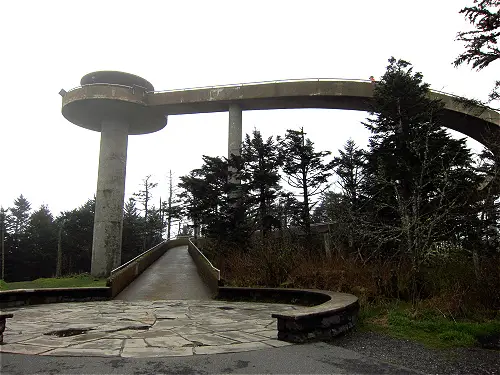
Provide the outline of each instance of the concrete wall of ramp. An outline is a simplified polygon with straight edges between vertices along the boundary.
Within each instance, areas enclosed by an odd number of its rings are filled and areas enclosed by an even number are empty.
[[[107,285],[111,290],[111,298],[115,297],[126,287],[131,283],[146,269],[163,255],[170,249],[179,246],[185,246],[189,244],[189,237],[180,237],[172,240],[166,240],[143,253],[113,271],[107,281]]]
[[[214,298],[218,294],[220,279],[220,270],[214,267],[211,263],[190,239],[189,240],[188,249],[189,253],[193,260],[196,265],[198,272],[202,279],[209,288]]]

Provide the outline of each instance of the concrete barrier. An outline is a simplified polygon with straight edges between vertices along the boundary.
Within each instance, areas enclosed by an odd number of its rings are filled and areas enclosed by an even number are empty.
[[[106,284],[111,290],[111,298],[115,297],[126,287],[132,282],[147,268],[173,247],[181,246],[185,246],[189,244],[189,237],[180,237],[172,240],[166,240],[152,248],[113,271]]]
[[[96,301],[109,300],[111,297],[111,288],[107,287],[82,287],[80,288],[50,288],[28,289],[20,289],[4,291],[0,291],[0,308],[17,307],[17,306],[64,302],[77,302]]]
[[[188,249],[189,253],[193,260],[196,265],[199,274],[211,291],[213,296],[216,296],[218,293],[220,278],[220,270],[214,267],[208,259],[204,255],[196,246],[190,238],[189,240]]]
[[[329,340],[355,327],[359,310],[358,298],[350,294],[319,290],[311,290],[275,288],[244,288],[220,287],[217,299],[243,301],[251,301],[298,304],[306,307],[279,314],[272,314],[272,318],[277,318],[278,340],[299,343],[318,340]]]

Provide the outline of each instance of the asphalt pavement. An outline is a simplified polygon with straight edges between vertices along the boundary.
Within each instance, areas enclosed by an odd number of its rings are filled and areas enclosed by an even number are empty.
[[[245,374],[261,374],[265,373],[276,374],[423,374],[416,371],[382,362],[349,350],[324,343],[314,343],[246,352],[183,357],[143,358],[64,357],[36,356],[2,353],[0,358],[2,375],[47,374],[203,374],[222,373]]]

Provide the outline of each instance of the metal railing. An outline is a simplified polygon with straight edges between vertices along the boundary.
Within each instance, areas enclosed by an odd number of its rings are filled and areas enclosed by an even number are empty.
[[[359,82],[368,83],[372,81],[368,80],[358,79],[344,78],[305,78],[301,79],[286,79],[280,80],[260,81],[248,82],[232,84],[219,85],[203,86],[186,88],[176,89],[163,90],[159,91],[147,91],[147,93],[162,93],[184,91],[196,90],[209,89],[214,89],[236,87],[248,86],[253,85],[265,85],[281,83],[294,82],[317,82],[321,81],[330,82],[338,82],[342,81]]]
[[[100,82],[100,83],[87,84],[79,86],[78,86],[67,91],[67,93],[83,88],[89,86],[107,86],[105,87],[111,86],[116,87],[120,87],[133,90],[136,88],[142,89],[145,93],[149,93],[148,89],[142,86],[136,85],[126,85],[110,83],[104,83]]]
[[[213,266],[213,265],[203,253],[195,244],[192,240],[195,238],[190,236],[189,241],[197,251],[205,260],[217,273],[218,280],[220,280],[220,270],[217,268]]]
[[[370,83],[371,80],[347,78],[305,78],[301,79],[286,79],[280,80],[260,81],[248,82],[233,84],[218,85],[202,86],[186,88],[172,89],[156,91],[148,91],[147,88],[137,85],[132,85],[110,84],[102,83],[88,84],[76,87],[69,90],[68,93],[86,86],[94,86],[98,85],[107,86],[113,86],[127,88],[133,90],[137,88],[144,90],[144,94],[156,94],[187,91],[213,89],[232,88],[255,85],[266,85],[293,82],[337,82],[346,81],[351,82]],[[430,89],[430,93],[436,93],[459,99],[461,99],[465,97],[438,90]]]

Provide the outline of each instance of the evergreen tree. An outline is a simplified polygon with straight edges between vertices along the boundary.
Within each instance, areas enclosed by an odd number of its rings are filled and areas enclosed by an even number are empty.
[[[142,185],[142,190],[139,190],[139,192],[133,194],[135,200],[142,205],[142,209],[141,209],[144,213],[144,227],[143,246],[142,251],[144,251],[150,247],[153,241],[154,233],[153,234],[154,228],[150,227],[149,224],[150,222],[149,217],[152,198],[152,190],[157,187],[158,183],[150,182],[151,175],[147,175],[143,180]]]
[[[500,152],[499,139],[498,135],[491,134],[485,147],[479,155],[479,160],[476,171],[481,181],[477,190],[475,204],[477,213],[471,220],[477,225],[470,225],[470,229],[471,237],[477,242],[470,241],[469,247],[472,253],[476,279],[480,280],[482,276],[482,265],[485,259],[488,262],[496,257],[500,256]]]
[[[139,190],[139,192],[133,194],[135,200],[141,204],[143,208],[141,209],[144,213],[144,217],[147,222],[147,220],[149,211],[150,203],[152,199],[152,190],[159,184],[150,182],[151,175],[147,175],[143,180],[142,185],[142,190]]]
[[[330,240],[334,248],[339,251],[356,255],[361,261],[365,260],[362,252],[364,245],[364,239],[365,233],[363,222],[363,211],[357,210],[351,205],[348,197],[341,193],[331,191],[327,191],[323,195],[321,200],[314,211],[313,218],[314,222],[327,222],[333,230],[329,231]]]
[[[386,250],[409,258],[412,265],[412,276],[411,295],[414,300],[417,296],[417,274],[427,252],[435,241],[447,240],[463,221],[463,211],[470,199],[470,192],[474,191],[477,181],[472,169],[472,159],[463,139],[452,139],[441,125],[442,102],[428,98],[429,86],[422,82],[422,75],[414,72],[408,62],[391,58],[386,72],[374,90],[374,104],[372,116],[365,125],[372,133],[365,171],[364,191],[371,205],[372,220],[369,232],[374,236],[373,241],[383,246]]]
[[[29,221],[26,231],[28,246],[27,245],[28,256],[23,263],[25,267],[29,268],[29,278],[34,279],[42,277],[52,277],[55,273],[57,242],[57,226],[51,213],[46,205],[43,205],[31,215]]]
[[[344,146],[344,149],[339,151],[340,156],[334,158],[333,164],[335,173],[338,177],[338,184],[340,185],[343,194],[353,208],[357,208],[360,192],[363,174],[364,159],[364,155],[363,151],[358,149],[355,143],[352,139],[349,139]]]
[[[147,225],[149,235],[148,239],[147,248],[150,248],[156,245],[162,241],[163,224],[162,219],[161,210],[152,205],[150,208],[148,217],[147,218],[146,227]]]
[[[136,206],[136,202],[133,198],[129,198],[128,202],[125,203],[124,208],[124,212],[122,236],[122,263],[125,263],[138,255],[142,252],[145,226],[144,220],[141,216]]]
[[[23,271],[23,259],[28,258],[29,256],[27,235],[26,234],[26,230],[28,226],[31,208],[29,201],[21,194],[14,202],[14,206],[9,209],[10,213],[7,217],[7,233],[10,233],[7,237],[6,248],[8,249],[5,255],[5,262],[6,278],[9,280],[16,280],[18,276],[23,278],[18,280],[25,280],[29,279],[29,273]]]
[[[278,215],[281,227],[282,229],[293,227],[301,227],[302,223],[302,203],[297,199],[293,193],[289,192],[282,192],[279,197],[278,202]]]
[[[246,185],[244,190],[247,194],[247,201],[249,206],[256,206],[257,216],[260,229],[265,237],[270,228],[265,223],[272,214],[272,208],[281,188],[279,184],[280,179],[279,172],[279,168],[282,164],[282,158],[272,137],[264,141],[260,132],[255,129],[252,134],[252,138],[247,134],[242,145],[240,174],[241,182]]]
[[[341,189],[342,194],[329,193],[324,196],[323,200],[328,219],[336,222],[337,234],[337,244],[343,243],[337,247],[347,248],[350,251],[360,248],[364,232],[362,228],[363,221],[362,217],[363,215],[362,204],[363,198],[361,195],[364,161],[364,152],[357,147],[351,138],[345,144],[343,149],[339,150],[339,156],[335,157],[333,163],[335,173],[337,177],[337,182]],[[339,216],[334,219],[333,215]]]
[[[283,170],[286,175],[288,183],[293,188],[300,189],[302,198],[301,207],[301,216],[300,221],[308,240],[311,238],[311,216],[310,212],[315,204],[314,197],[320,194],[327,189],[327,182],[332,173],[331,171],[333,166],[332,162],[325,163],[324,158],[332,153],[328,151],[314,152],[314,144],[310,139],[306,138],[302,127],[301,131],[288,130],[284,139],[279,139],[284,162]]]
[[[170,169],[169,174],[169,179],[168,198],[166,202],[163,202],[161,209],[164,216],[167,230],[167,239],[171,239],[171,233],[172,225],[177,221],[181,219],[182,215],[182,208],[180,205],[181,200],[177,198],[176,190],[173,184],[172,172]]]
[[[454,65],[458,66],[464,63],[471,64],[474,69],[481,70],[500,58],[500,50],[498,46],[498,39],[500,36],[500,0],[473,0],[473,6],[464,7],[460,12],[465,15],[466,19],[474,26],[475,30],[462,32],[457,33],[457,40],[465,42],[465,52],[461,53],[454,61]],[[490,94],[490,101],[496,100],[500,100],[500,81],[496,81],[494,88]]]
[[[5,280],[5,254],[8,249],[6,249],[6,245],[8,233],[7,230],[8,214],[8,210],[7,210],[0,206],[0,244],[1,260],[0,258],[1,264],[1,271],[0,276],[2,280]]]
[[[56,220],[65,220],[64,229],[62,233],[63,265],[63,274],[69,274],[90,272],[94,223],[95,207],[95,197],[90,199],[78,208],[70,211],[62,212]]]
[[[62,238],[64,230],[64,226],[67,222],[67,218],[63,213],[57,217],[55,221],[56,226],[58,227],[57,232],[57,246],[56,269],[56,277],[62,277],[63,257],[63,249]]]
[[[207,236],[213,236],[218,237],[223,225],[223,212],[228,204],[228,200],[227,196],[229,191],[228,175],[228,162],[218,157],[203,156],[203,160],[204,164],[201,168],[191,171],[189,175],[181,177],[179,187],[184,190],[180,194],[181,199],[183,199],[185,210],[189,218],[193,221],[195,228],[195,233],[197,228],[202,228]]]
[[[345,225],[346,219],[346,198],[343,194],[331,191],[325,191],[320,201],[316,207],[312,216],[313,222],[318,223],[326,222],[334,224],[334,226],[338,232],[345,232],[340,228]]]
[[[23,235],[28,225],[30,214],[31,206],[28,200],[21,194],[14,202],[14,206],[10,208],[11,215],[10,216],[11,222],[11,226],[14,236]]]
[[[183,236],[190,236],[194,233],[193,232],[192,228],[188,225],[183,225],[178,235]]]
[[[201,227],[205,236],[215,239],[219,242],[221,249],[237,244],[243,248],[248,241],[251,234],[251,228],[244,214],[247,209],[247,203],[246,192],[242,190],[243,187],[229,182],[230,175],[228,161],[217,157],[202,156],[204,163],[202,167],[191,171],[189,175],[180,178],[181,182],[179,185],[183,190],[179,197],[183,199],[185,210],[189,218],[193,220],[195,228],[195,237],[197,228]],[[231,163],[237,163],[234,158]]]

